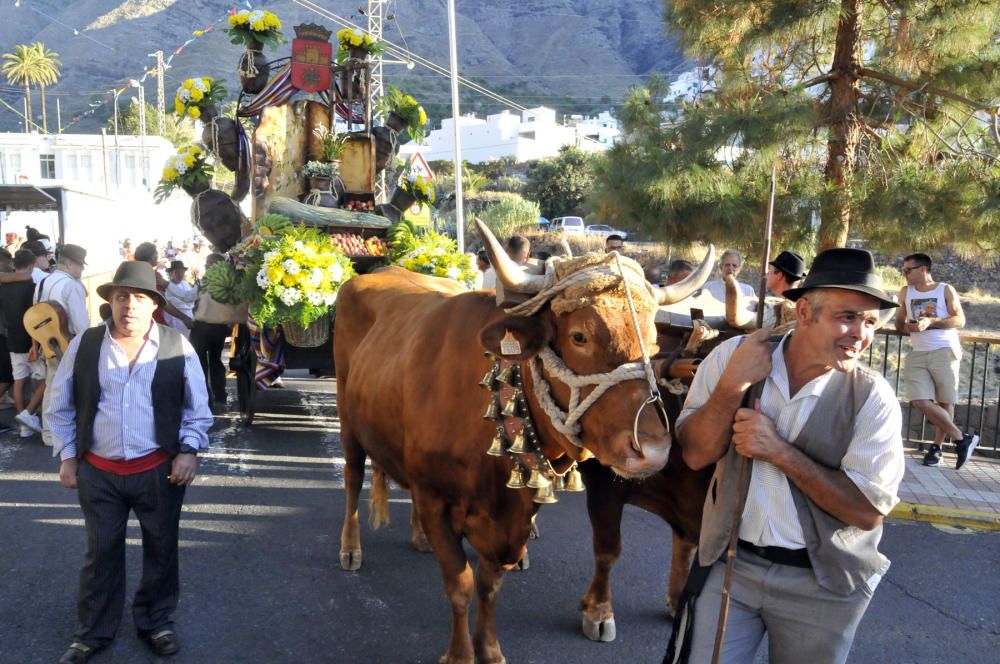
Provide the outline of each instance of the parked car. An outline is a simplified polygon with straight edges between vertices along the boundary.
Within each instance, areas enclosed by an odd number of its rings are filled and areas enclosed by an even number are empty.
[[[552,220],[550,229],[554,232],[560,232],[569,235],[583,235],[585,227],[583,219],[577,216],[566,216],[564,217],[558,217]]]
[[[628,239],[628,235],[626,231],[619,230],[607,225],[601,224],[593,224],[585,226],[585,234],[606,237],[610,235],[618,235],[624,240]]]
[[[551,225],[551,221],[543,216],[538,216],[538,229],[542,231],[548,231]]]

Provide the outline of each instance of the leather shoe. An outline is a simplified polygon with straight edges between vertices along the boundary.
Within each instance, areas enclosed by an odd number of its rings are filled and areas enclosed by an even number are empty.
[[[180,650],[180,642],[176,633],[168,628],[154,633],[146,637],[147,643],[156,655],[163,657],[174,655]]]
[[[84,664],[96,653],[98,649],[80,642],[74,641],[60,658],[57,664]]]

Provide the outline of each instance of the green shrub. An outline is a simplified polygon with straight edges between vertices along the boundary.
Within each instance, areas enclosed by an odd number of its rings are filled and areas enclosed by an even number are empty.
[[[495,201],[490,204],[483,206],[478,215],[496,236],[502,240],[516,233],[517,229],[527,226],[533,229],[537,226],[538,218],[540,214],[538,204],[527,200],[517,194],[497,192]]]
[[[524,188],[524,183],[518,178],[510,176],[502,176],[491,182],[484,189],[488,191],[514,193],[521,194]]]

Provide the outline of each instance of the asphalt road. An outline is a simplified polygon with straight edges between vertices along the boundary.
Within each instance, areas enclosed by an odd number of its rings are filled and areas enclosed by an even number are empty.
[[[343,502],[333,380],[286,380],[289,389],[261,394],[256,422],[248,429],[232,417],[219,416],[212,432],[212,451],[202,459],[199,479],[188,491],[182,526],[182,602],[175,617],[184,648],[172,662],[225,664],[230,662],[435,663],[447,647],[451,619],[435,560],[409,546],[408,495],[394,490],[390,525],[375,533],[363,526],[364,567],[357,573],[342,572],[337,558]],[[660,662],[670,628],[662,605],[669,565],[670,534],[657,518],[630,507],[624,521],[625,552],[613,575],[618,639],[610,644],[591,642],[581,635],[576,605],[588,585],[592,562],[583,494],[563,494],[560,503],[541,509],[541,538],[529,544],[530,570],[509,573],[498,598],[498,634],[509,663],[559,664],[581,662]],[[909,662],[950,664],[1000,662],[1000,534],[939,529],[927,524],[893,521],[887,523],[882,549],[894,562],[859,630],[850,661],[864,663]],[[69,642],[74,624],[77,575],[85,543],[75,492],[57,485],[57,465],[36,437],[22,441],[12,433],[0,436],[0,663],[55,662]],[[98,664],[156,662],[156,658],[137,640],[127,607],[116,643],[91,661]],[[134,520],[129,530],[129,594],[134,591],[140,571],[139,530]],[[0,411],[0,424],[12,420],[13,410]]]

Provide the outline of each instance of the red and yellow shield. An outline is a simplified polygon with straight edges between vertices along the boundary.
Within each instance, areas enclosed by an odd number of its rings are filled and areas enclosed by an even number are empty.
[[[332,45],[327,41],[321,41],[310,39],[295,38],[292,42],[291,80],[293,87],[306,92],[317,92],[329,89],[331,82],[331,74],[330,69],[332,50]]]

